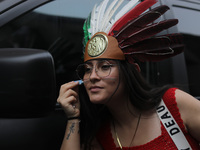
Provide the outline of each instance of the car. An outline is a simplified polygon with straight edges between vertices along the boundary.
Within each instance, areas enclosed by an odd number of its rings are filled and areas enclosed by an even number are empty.
[[[31,0],[27,1],[21,0],[5,0],[0,2],[0,92],[0,150],[6,150],[16,149],[27,150],[59,150],[62,142],[67,121],[64,112],[56,100],[58,96],[60,87],[63,83],[79,79],[76,75],[76,66],[82,62],[82,54],[83,46],[82,42],[83,34],[82,27],[85,20],[95,3],[101,1],[81,0]],[[199,78],[200,74],[199,70],[200,68],[200,44],[197,42],[200,41],[200,32],[199,28],[200,22],[200,4],[199,0],[159,0],[158,5],[164,4],[172,8],[162,17],[169,18],[178,18],[180,23],[176,26],[164,32],[171,33],[177,32],[182,33],[186,47],[184,53],[164,61],[160,62],[149,62],[140,64],[142,72],[147,81],[157,86],[161,86],[167,84],[172,84],[178,86],[200,100],[200,82]]]

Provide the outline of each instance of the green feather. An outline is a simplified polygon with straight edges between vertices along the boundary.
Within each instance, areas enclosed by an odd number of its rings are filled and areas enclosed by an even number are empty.
[[[85,46],[90,38],[91,32],[90,34],[88,30],[90,29],[90,24],[91,14],[91,12],[89,16],[84,23],[83,27],[84,37],[84,42],[83,40],[84,44],[83,42],[84,46]]]

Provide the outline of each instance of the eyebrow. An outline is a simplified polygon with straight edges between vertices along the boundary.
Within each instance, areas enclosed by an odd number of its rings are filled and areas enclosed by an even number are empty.
[[[85,65],[94,65],[90,62],[86,62],[86,63],[83,64]]]
[[[109,62],[111,64],[116,64],[116,61],[107,59],[103,60],[105,59],[99,59],[101,60],[97,60],[96,59],[97,63],[105,61]],[[92,60],[90,61],[84,63],[84,64],[89,65],[93,65]]]

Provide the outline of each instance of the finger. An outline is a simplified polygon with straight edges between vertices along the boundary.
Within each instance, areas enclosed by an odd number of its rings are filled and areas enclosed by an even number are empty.
[[[67,90],[61,97],[62,98],[66,98],[72,96],[74,96],[78,101],[79,96],[77,92],[71,89]]]
[[[71,97],[68,97],[64,99],[63,98],[60,102],[61,105],[65,107],[66,106],[75,104],[77,101],[77,99],[73,96],[69,96]]]
[[[67,90],[66,92],[59,96],[59,98],[57,100],[58,103],[75,103],[79,101],[79,98],[78,93],[71,89]],[[66,102],[63,102],[64,101]]]
[[[67,98],[67,102],[71,104],[74,104],[78,102],[77,98],[75,96],[71,95],[71,96]]]
[[[73,89],[68,89],[68,90],[64,92],[61,96],[66,97],[73,95],[77,97],[78,97],[78,93]]]
[[[67,91],[67,90],[75,88],[77,85],[78,87],[78,82],[71,81],[71,82],[61,85],[60,91],[60,95],[61,94]]]
[[[80,105],[81,104],[77,103],[77,99],[73,96],[71,96],[67,98],[62,100],[61,103],[60,103],[63,109],[67,115],[73,115],[71,116],[78,114],[80,112],[79,108],[80,110]]]
[[[67,92],[63,95],[58,97],[60,98],[56,99],[58,100],[56,101],[62,105],[64,105],[68,103],[74,103],[78,102],[78,96],[75,92],[71,92],[69,93],[73,93],[75,94],[70,94]]]

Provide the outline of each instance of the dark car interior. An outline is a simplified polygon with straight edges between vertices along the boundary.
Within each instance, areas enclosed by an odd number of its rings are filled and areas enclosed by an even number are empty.
[[[52,57],[50,53],[46,51],[34,49],[16,48],[6,48],[4,49],[0,49],[0,66],[1,70],[0,79],[0,104],[0,133],[1,131],[0,140],[0,149],[5,150],[19,149],[36,150],[54,150],[59,149],[64,134],[66,118],[61,110],[55,110],[56,96],[56,84],[54,66],[54,62]]]

